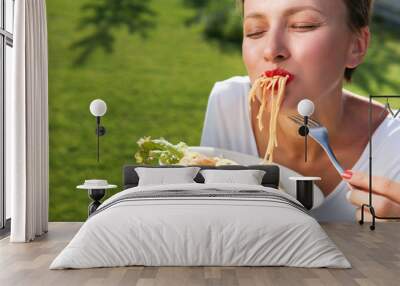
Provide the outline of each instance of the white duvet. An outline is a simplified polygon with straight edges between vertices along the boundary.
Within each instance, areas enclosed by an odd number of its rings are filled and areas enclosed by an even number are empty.
[[[350,264],[341,252],[330,239],[315,219],[297,208],[287,204],[255,198],[196,198],[157,198],[122,201],[105,208],[110,202],[134,192],[180,190],[195,190],[214,189],[223,191],[244,190],[262,190],[268,193],[286,197],[295,202],[289,195],[272,188],[250,185],[214,184],[182,184],[178,185],[151,186],[131,188],[117,194],[105,201],[100,207],[104,209],[87,220],[72,240],[50,265],[50,269],[106,267],[136,265],[155,266],[278,266],[350,268]]]

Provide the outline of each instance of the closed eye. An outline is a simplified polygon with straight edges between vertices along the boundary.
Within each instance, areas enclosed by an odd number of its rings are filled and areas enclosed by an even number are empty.
[[[291,28],[296,30],[303,31],[308,31],[313,30],[321,26],[318,24],[294,24],[296,25],[292,25]]]
[[[259,31],[257,32],[251,33],[246,35],[246,37],[255,39],[260,37],[267,31]]]

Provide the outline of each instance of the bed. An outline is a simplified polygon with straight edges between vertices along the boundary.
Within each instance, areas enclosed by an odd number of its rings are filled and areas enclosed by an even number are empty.
[[[112,267],[138,265],[151,266],[272,266],[350,268],[350,264],[343,254],[330,239],[315,219],[310,216],[305,208],[291,196],[278,189],[279,181],[279,167],[272,165],[207,167],[199,165],[200,169],[243,170],[257,169],[265,171],[260,185],[205,183],[203,177],[199,172],[192,183],[138,186],[139,177],[136,171],[139,166],[128,165],[123,167],[123,190],[106,200],[94,214],[90,216],[72,240],[52,262],[49,269]],[[164,166],[164,168],[181,168],[178,166]]]

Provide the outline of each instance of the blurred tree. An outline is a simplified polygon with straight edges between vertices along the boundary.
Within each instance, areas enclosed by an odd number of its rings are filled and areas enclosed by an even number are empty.
[[[232,47],[236,49],[241,47],[242,39],[242,20],[240,12],[237,8],[235,0],[183,0],[185,5],[195,9],[197,14],[186,22],[190,25],[196,23],[200,24],[204,26],[204,34],[206,38],[217,41],[223,48]]]
[[[97,0],[82,6],[82,10],[85,14],[78,27],[79,31],[87,29],[91,32],[86,36],[72,44],[70,48],[82,50],[79,55],[74,64],[83,64],[91,53],[97,48],[101,48],[106,52],[111,53],[113,50],[114,37],[111,31],[115,28],[120,28],[124,26],[128,28],[129,34],[138,33],[143,37],[147,37],[147,31],[155,26],[154,16],[157,14],[149,7],[150,0],[143,1],[141,0]]]

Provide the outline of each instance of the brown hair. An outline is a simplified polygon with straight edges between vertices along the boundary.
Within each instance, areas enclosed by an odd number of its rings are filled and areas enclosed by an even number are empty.
[[[348,25],[351,30],[356,33],[360,32],[361,29],[369,25],[371,20],[373,1],[375,0],[343,0],[347,8],[348,14]],[[344,77],[347,81],[351,81],[353,73],[356,68],[346,68],[344,73]],[[243,15],[243,5],[245,0],[238,0],[239,6]]]

